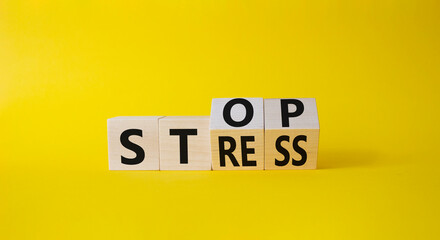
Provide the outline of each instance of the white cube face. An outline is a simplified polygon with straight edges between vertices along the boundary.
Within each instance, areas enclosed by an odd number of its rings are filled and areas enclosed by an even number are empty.
[[[211,120],[210,127],[212,130],[219,129],[260,129],[264,128],[263,98],[215,98],[212,100],[211,113]]]
[[[296,99],[264,99],[265,128],[266,129],[319,129],[319,123],[317,111],[316,102],[314,98],[298,98]]]

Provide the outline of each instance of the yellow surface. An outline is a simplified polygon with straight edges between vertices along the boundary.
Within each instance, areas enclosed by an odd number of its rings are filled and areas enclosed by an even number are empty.
[[[440,5],[438,1],[175,1],[33,1],[1,0],[0,8],[0,239],[263,239],[439,239],[440,165],[439,156]],[[106,118],[123,115],[209,115],[212,97],[316,97],[321,127],[318,171],[215,171],[184,172],[108,171],[107,155]]]

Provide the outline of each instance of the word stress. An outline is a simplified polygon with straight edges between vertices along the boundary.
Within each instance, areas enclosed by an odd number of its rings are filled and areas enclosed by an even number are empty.
[[[108,136],[109,170],[276,170],[299,169],[316,169],[319,137],[319,123],[315,98],[278,99],[248,98],[213,98],[210,116],[137,116],[117,117],[108,119]]]

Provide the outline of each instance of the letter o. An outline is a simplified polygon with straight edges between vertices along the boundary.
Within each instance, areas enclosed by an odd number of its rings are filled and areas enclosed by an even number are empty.
[[[242,127],[246,125],[251,122],[252,119],[254,114],[254,110],[252,105],[248,100],[241,98],[231,99],[228,103],[227,102],[223,110],[223,117],[226,123],[231,126],[236,127]],[[231,115],[231,111],[232,107],[237,104],[240,104],[244,106],[246,110],[246,114],[244,119],[240,121],[236,121],[232,119]]]

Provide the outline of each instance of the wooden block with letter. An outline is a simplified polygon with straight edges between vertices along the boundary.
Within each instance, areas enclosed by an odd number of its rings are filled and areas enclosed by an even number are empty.
[[[212,100],[210,129],[211,137],[212,170],[264,170],[264,123],[263,102],[263,98],[216,98]]]
[[[108,139],[109,169],[112,170],[159,170],[159,140],[158,133],[160,116],[153,116],[137,117],[133,116],[131,117],[117,117],[108,119]]]
[[[159,134],[160,156],[160,170],[211,170],[211,151],[209,137],[209,116],[171,116],[162,118],[159,121]]]
[[[296,99],[264,99],[265,121],[265,169],[269,170],[282,169],[316,169],[317,163],[317,157],[319,137],[319,124],[317,112],[316,102],[314,98],[300,98]]]

